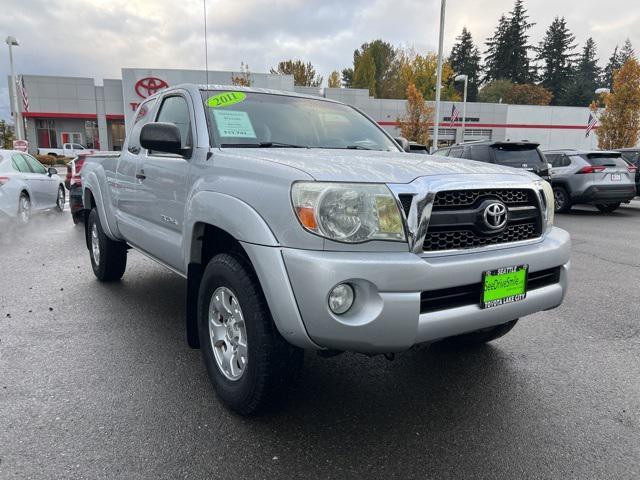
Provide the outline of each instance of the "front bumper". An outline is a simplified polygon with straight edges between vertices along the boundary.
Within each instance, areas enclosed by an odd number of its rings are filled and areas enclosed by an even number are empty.
[[[248,244],[244,245],[256,269],[276,324],[285,338],[301,347],[322,348],[369,353],[399,352],[418,344],[500,324],[527,315],[559,306],[565,296],[570,257],[570,238],[568,233],[558,228],[553,228],[537,243],[486,251],[433,257],[423,257],[407,252],[335,252],[266,247]],[[530,273],[560,267],[559,282],[529,291],[523,301],[483,310],[478,303],[421,314],[421,292],[449,288],[480,282],[483,271],[528,263]],[[356,302],[347,313],[337,316],[329,310],[327,301],[330,289],[342,282],[350,282],[356,290]]]

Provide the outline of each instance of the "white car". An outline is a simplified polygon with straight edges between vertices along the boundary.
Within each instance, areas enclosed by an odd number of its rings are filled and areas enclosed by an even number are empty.
[[[92,153],[96,150],[90,149],[80,144],[76,143],[64,143],[62,148],[52,148],[48,147],[44,148],[38,148],[38,154],[40,155],[59,156],[72,157],[76,156],[81,153]]]
[[[32,212],[55,208],[63,212],[65,201],[65,190],[63,182],[55,168],[46,168],[31,155],[15,150],[0,150],[0,217],[16,218],[20,222],[24,224],[28,223]]]

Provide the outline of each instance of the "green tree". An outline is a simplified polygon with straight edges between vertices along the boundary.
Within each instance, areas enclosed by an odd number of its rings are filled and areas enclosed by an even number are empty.
[[[354,69],[352,67],[348,67],[346,68],[345,68],[341,71],[342,83],[345,88],[352,88],[353,84]]]
[[[504,99],[505,103],[516,105],[541,105],[545,106],[550,104],[553,98],[553,94],[541,85],[529,84],[514,84],[511,89],[506,92]]]
[[[503,79],[497,79],[486,84],[479,90],[478,99],[480,102],[493,103],[503,103],[505,98],[514,85],[511,81]]]
[[[397,50],[389,43],[378,39],[368,43],[363,43],[359,50],[354,51],[353,78],[351,85],[354,88],[369,88],[373,95],[378,98],[393,98],[398,96],[398,71]],[[370,76],[372,70],[375,82],[372,82]],[[369,86],[374,85],[373,90]],[[343,71],[343,82],[345,76]],[[359,73],[359,69],[364,71]],[[373,68],[370,67],[373,62]]]
[[[613,80],[614,72],[619,69],[622,65],[622,61],[618,46],[617,44],[604,70],[603,75],[603,84],[608,88],[613,88]]]
[[[395,98],[403,97],[406,93],[410,84],[414,84],[425,100],[434,100],[435,98],[437,63],[437,56],[434,52],[429,52],[424,55],[417,54],[413,48],[399,50],[398,57],[399,66],[396,84],[402,93]],[[442,68],[442,79],[441,100],[460,100],[461,97],[456,90],[454,82],[455,73],[448,61],[444,61]]]
[[[592,37],[587,39],[580,55],[576,61],[574,74],[561,101],[561,104],[575,106],[587,106],[596,98],[595,91],[600,85],[599,80],[601,72],[596,55],[597,47]]]
[[[278,63],[277,68],[271,68],[270,73],[284,75],[293,75],[294,79],[294,85],[298,86],[313,87],[319,87],[322,83],[323,77],[318,75],[317,74],[315,69],[310,62],[305,63],[300,60],[286,60]]]
[[[340,72],[336,70],[336,71],[331,72],[328,78],[328,87],[331,88],[340,88],[341,86]]]
[[[354,88],[364,88],[368,89],[370,95],[376,97],[377,92],[376,88],[377,84],[376,79],[376,67],[372,52],[366,51],[360,55],[355,65],[352,86]]]
[[[493,38],[487,38],[487,49],[485,53],[485,81],[501,79],[507,79],[514,83],[529,83],[535,79],[535,72],[532,68],[528,52],[533,48],[529,44],[528,30],[536,24],[528,22],[527,12],[523,4],[523,0],[516,0],[513,8],[508,17],[501,16]]]
[[[537,50],[538,54],[537,60],[542,62],[541,72],[539,78],[541,85],[552,93],[554,99],[553,104],[559,104],[563,100],[573,74],[573,61],[575,57],[574,51],[576,47],[575,40],[575,36],[568,29],[564,18],[555,17],[547,31]]]
[[[464,74],[468,76],[468,100],[474,102],[477,98],[480,72],[480,54],[473,42],[472,35],[464,26],[461,34],[457,37],[449,58],[449,63],[455,75]],[[463,84],[457,84],[456,87],[461,96],[463,93]]]
[[[621,65],[627,62],[630,58],[637,59],[635,52],[633,47],[629,38],[627,38],[624,43],[622,49],[620,50],[619,57],[620,63]]]
[[[13,149],[14,133],[13,127],[5,122],[5,120],[0,120],[0,144],[1,148],[6,149]]]

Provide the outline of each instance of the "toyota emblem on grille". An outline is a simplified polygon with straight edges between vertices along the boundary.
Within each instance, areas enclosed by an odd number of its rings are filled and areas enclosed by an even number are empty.
[[[493,230],[497,230],[502,228],[506,225],[507,221],[507,208],[503,203],[499,202],[495,202],[490,204],[485,208],[484,213],[484,221],[487,226],[488,227]]]

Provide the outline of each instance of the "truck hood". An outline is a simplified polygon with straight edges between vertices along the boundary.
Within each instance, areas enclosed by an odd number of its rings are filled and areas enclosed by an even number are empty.
[[[224,154],[232,159],[237,156],[239,162],[243,157],[290,166],[306,173],[319,181],[341,181],[387,183],[408,183],[419,177],[439,175],[467,174],[510,174],[522,177],[524,172],[511,168],[492,164],[461,159],[409,153],[353,150],[324,149],[278,148],[263,149],[251,148],[224,148]]]

